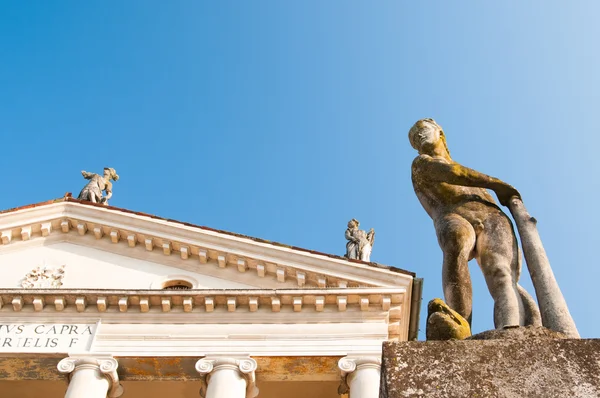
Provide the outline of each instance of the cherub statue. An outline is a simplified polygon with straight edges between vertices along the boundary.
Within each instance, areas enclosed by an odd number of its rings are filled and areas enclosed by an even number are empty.
[[[358,220],[353,219],[348,222],[348,227],[345,233],[345,236],[348,241],[346,245],[346,257],[350,259],[359,259],[363,261],[369,262],[375,235],[374,229],[372,227],[368,233],[363,230],[358,229],[360,224]]]
[[[109,180],[117,181],[119,177],[114,168],[105,167],[103,177],[97,174],[84,171],[81,172],[84,178],[90,180],[86,186],[81,191],[78,197],[78,199],[90,201],[94,203],[101,203],[108,206],[108,201],[112,196],[112,184]],[[106,192],[106,196],[102,197],[102,191]]]
[[[472,309],[472,290],[468,262],[475,257],[483,273],[490,293],[494,300],[494,321],[496,329],[531,324],[541,325],[540,313],[531,296],[518,284],[521,268],[521,254],[511,221],[496,203],[487,189],[495,191],[501,204],[506,206],[511,198],[520,196],[517,190],[509,184],[456,163],[450,156],[443,130],[432,118],[417,121],[409,132],[410,143],[419,153],[412,163],[412,178],[414,190],[420,202],[433,221],[439,244],[443,252],[443,262],[442,279],[444,296],[449,306],[471,323]]]

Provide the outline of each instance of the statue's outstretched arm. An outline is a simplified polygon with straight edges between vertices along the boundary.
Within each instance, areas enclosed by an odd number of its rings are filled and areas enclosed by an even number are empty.
[[[512,186],[498,179],[461,165],[455,162],[449,163],[434,158],[426,155],[420,155],[413,163],[413,174],[425,179],[432,181],[443,182],[455,185],[484,188],[493,190],[497,195],[499,200],[502,205],[507,206],[510,199],[515,196],[520,197],[519,192]]]
[[[81,172],[82,176],[86,179],[90,179],[96,174],[94,173],[90,173],[82,170]]]

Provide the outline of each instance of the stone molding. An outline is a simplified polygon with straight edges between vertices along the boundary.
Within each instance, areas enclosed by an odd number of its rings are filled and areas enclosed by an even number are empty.
[[[210,356],[197,361],[195,367],[196,370],[202,377],[203,384],[200,390],[200,395],[204,398],[206,395],[206,390],[210,381],[210,377],[213,372],[224,369],[236,370],[246,381],[246,398],[254,398],[258,395],[259,391],[256,385],[256,381],[255,372],[257,368],[257,362],[248,356],[244,357]]]
[[[341,383],[338,389],[338,394],[347,394],[349,390],[349,379],[356,371],[364,369],[375,369],[379,371],[381,370],[382,362],[381,356],[365,355],[352,355],[341,358],[338,362],[338,366],[341,372]]]
[[[53,316],[60,312],[63,318],[75,323],[82,318],[100,319],[118,323],[129,322],[134,318],[137,323],[221,322],[226,323],[271,323],[273,319],[285,317],[288,321],[301,322],[317,322],[330,321],[332,316],[354,322],[369,320],[385,321],[388,326],[388,339],[406,340],[408,331],[408,319],[404,318],[405,314],[407,295],[404,288],[347,288],[343,289],[303,289],[193,290],[110,290],[24,289],[0,289],[0,309],[9,310],[14,316],[25,317],[21,320],[34,322],[42,317]],[[198,318],[198,314],[212,314],[212,318]]]
[[[228,312],[245,311],[250,313],[269,312],[278,312],[291,309],[295,312],[323,312],[325,308],[340,312],[351,310],[364,312],[383,311],[387,312],[394,308],[403,304],[406,294],[405,288],[348,288],[323,290],[315,289],[281,289],[275,290],[263,289],[229,290],[224,289],[180,290],[167,291],[163,290],[96,290],[88,289],[82,290],[60,289],[0,289],[0,308],[19,302],[18,306],[12,305],[13,312],[20,312],[31,305],[35,312],[69,311],[99,313],[109,312],[122,313],[132,312],[145,314],[151,311],[170,312],[175,309],[182,309],[184,313],[212,312],[223,309]],[[34,308],[34,300],[41,298],[46,306]]]
[[[97,370],[107,378],[110,384],[107,396],[113,398],[120,397],[123,393],[123,389],[119,382],[119,378],[117,373],[118,361],[111,356],[106,355],[79,355],[73,354],[68,357],[63,359],[58,363],[57,368],[60,373],[68,374],[70,379],[73,373],[83,369],[92,369]]]

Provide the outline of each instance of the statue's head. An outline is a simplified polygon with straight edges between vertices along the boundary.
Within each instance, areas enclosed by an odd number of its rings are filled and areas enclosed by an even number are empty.
[[[443,129],[431,118],[426,118],[418,121],[413,125],[409,131],[409,140],[412,147],[421,153],[429,147],[430,148],[434,146],[441,141],[449,155],[450,153],[448,149]]]
[[[119,177],[114,168],[105,167],[104,170],[104,174],[108,176],[113,180],[116,181],[120,178]]]
[[[359,221],[353,218],[348,223],[348,228],[358,228],[360,223],[359,222]]]

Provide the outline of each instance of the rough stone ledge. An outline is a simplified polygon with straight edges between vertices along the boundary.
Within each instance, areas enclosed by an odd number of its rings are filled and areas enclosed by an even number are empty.
[[[383,348],[382,380],[380,398],[426,397],[431,398],[475,397],[490,398],[568,397],[585,398],[600,397],[600,339],[558,339],[546,337],[515,338],[484,340],[410,342],[385,342]]]
[[[514,327],[503,329],[495,329],[486,331],[470,336],[465,340],[493,340],[498,339],[519,340],[523,340],[533,338],[562,339],[568,339],[569,337],[562,333],[548,329],[542,326],[528,326],[524,327]]]

